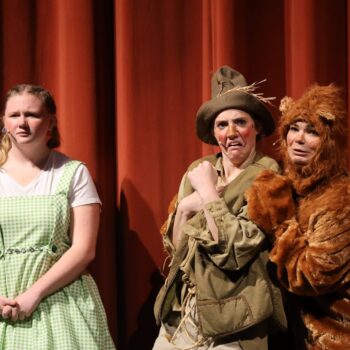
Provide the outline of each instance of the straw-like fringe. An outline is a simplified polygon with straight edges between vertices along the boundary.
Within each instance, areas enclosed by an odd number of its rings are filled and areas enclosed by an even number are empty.
[[[210,340],[211,339],[199,334],[194,335],[188,328],[189,324],[194,328],[199,329],[198,321],[193,317],[192,313],[197,314],[195,296],[196,288],[195,286],[189,287],[188,292],[182,304],[181,311],[181,319],[179,325],[170,339],[170,344],[177,350],[194,350],[198,348],[209,344]],[[182,332],[183,336],[186,337],[187,345],[177,345],[176,343],[177,337],[180,332]]]
[[[294,102],[292,98],[288,96],[286,96],[281,99],[279,109],[282,113],[283,114],[284,114],[290,109]]]
[[[274,105],[269,101],[276,99],[276,97],[265,97],[264,98],[263,93],[256,93],[254,92],[258,87],[261,83],[265,82],[268,79],[264,79],[264,80],[257,82],[252,83],[251,85],[245,86],[236,86],[231,89],[228,90],[221,94],[221,93],[218,95],[223,95],[227,93],[234,92],[243,92],[251,95],[263,102],[270,105]]]

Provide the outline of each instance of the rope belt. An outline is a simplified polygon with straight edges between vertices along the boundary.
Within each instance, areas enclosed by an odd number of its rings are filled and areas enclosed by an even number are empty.
[[[179,324],[175,331],[170,340],[170,344],[173,345],[176,350],[192,350],[196,349],[201,346],[205,346],[211,339],[201,335],[199,330],[197,309],[195,296],[196,288],[189,280],[185,274],[182,279],[186,285],[186,294],[182,303],[181,308],[181,319]],[[179,334],[186,339],[185,343],[189,345],[182,345],[178,344],[179,340],[178,341]]]

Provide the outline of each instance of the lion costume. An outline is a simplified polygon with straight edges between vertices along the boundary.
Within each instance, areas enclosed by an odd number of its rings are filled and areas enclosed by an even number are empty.
[[[344,350],[350,348],[350,179],[346,169],[346,114],[340,89],[333,85],[325,86],[314,85],[310,87],[300,99],[295,101],[288,97],[282,99],[280,108],[282,115],[279,126],[279,133],[281,144],[281,154],[284,165],[284,175],[279,175],[267,170],[259,175],[251,188],[247,191],[248,207],[248,215],[254,221],[270,236],[274,244],[270,254],[270,260],[276,265],[278,278],[287,291],[286,307],[294,312],[289,319],[289,326],[293,328],[297,340],[296,349],[329,350]],[[320,137],[320,143],[311,161],[303,166],[293,164],[287,154],[286,136],[290,125],[299,121],[312,124]]]

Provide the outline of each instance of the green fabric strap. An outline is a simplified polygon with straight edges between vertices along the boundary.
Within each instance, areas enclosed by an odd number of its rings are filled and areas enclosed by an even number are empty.
[[[71,160],[65,164],[63,173],[60,180],[56,190],[55,194],[62,193],[66,194],[68,196],[69,191],[71,182],[74,174],[77,169],[82,162],[75,160]]]

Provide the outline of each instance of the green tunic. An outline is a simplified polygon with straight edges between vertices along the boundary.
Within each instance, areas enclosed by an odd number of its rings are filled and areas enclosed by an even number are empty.
[[[40,195],[13,197],[0,197],[0,295],[5,297],[14,298],[25,291],[37,280],[48,271],[71,246],[69,235],[70,208],[68,202],[68,194],[71,181],[76,170],[80,163],[76,161],[69,161],[65,166],[63,173],[54,195]],[[31,316],[23,321],[11,321],[0,317],[0,349],[13,350],[47,350],[56,349],[63,350],[116,349],[109,333],[105,313],[96,284],[91,276],[87,272],[65,287],[43,299]]]

